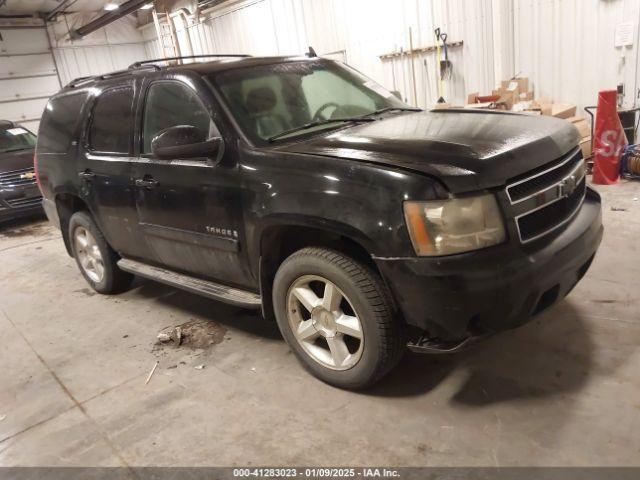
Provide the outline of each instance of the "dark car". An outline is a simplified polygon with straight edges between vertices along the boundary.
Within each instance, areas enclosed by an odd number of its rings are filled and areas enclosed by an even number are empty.
[[[559,119],[463,110],[425,112],[409,107],[381,86],[345,65],[315,57],[244,58],[240,56],[164,67],[161,61],[137,63],[124,71],[74,81],[51,99],[41,121],[37,150],[37,162],[47,215],[62,228],[64,242],[88,282],[99,293],[115,293],[128,287],[133,273],[242,307],[260,309],[265,318],[275,318],[283,336],[304,366],[320,379],[343,388],[360,388],[372,384],[391,369],[406,349],[425,352],[455,351],[474,339],[518,326],[565,296],[588,270],[603,235],[599,194],[587,186],[578,133],[570,123]]]
[[[9,121],[0,120],[0,222],[21,217],[42,213],[42,197],[37,185],[34,169],[34,156],[36,141],[36,136],[25,128]]]

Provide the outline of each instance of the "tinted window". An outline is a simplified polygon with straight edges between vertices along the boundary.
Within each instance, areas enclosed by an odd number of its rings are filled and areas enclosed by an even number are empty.
[[[174,82],[164,82],[151,85],[147,95],[143,121],[143,153],[151,153],[151,140],[161,131],[172,126],[183,125],[193,126],[201,130],[205,138],[217,137],[219,134],[206,109],[194,91],[182,84]]]
[[[44,152],[66,153],[69,149],[72,139],[76,132],[82,106],[86,98],[86,93],[79,93],[52,98],[48,103],[42,116],[38,134],[38,150]]]
[[[133,102],[133,89],[127,86],[107,90],[99,96],[92,111],[91,124],[89,135],[89,145],[92,150],[113,153],[131,153],[133,122],[132,106]]]

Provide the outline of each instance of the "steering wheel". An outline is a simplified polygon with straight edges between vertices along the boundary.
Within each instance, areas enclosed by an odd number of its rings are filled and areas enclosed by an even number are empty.
[[[330,117],[326,117],[321,113],[325,110],[330,107],[339,108],[338,104],[334,102],[328,102],[319,107],[313,116],[312,121],[319,121],[326,120]]]

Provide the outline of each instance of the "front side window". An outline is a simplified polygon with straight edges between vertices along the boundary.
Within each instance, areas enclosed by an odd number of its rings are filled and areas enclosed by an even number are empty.
[[[281,63],[259,67],[237,69],[214,75],[210,78],[219,88],[229,108],[245,133],[254,140],[266,140],[279,137],[291,130],[293,135],[339,126],[338,122],[327,121],[365,116],[386,108],[410,108],[380,85],[346,66],[333,62],[320,59]],[[295,130],[312,122],[323,123],[313,129]]]
[[[25,150],[34,148],[36,144],[36,136],[25,128],[17,126],[12,126],[5,129],[0,129],[0,153],[5,153],[9,152]]]
[[[174,126],[187,125],[198,128],[202,133],[203,138],[210,138],[220,136],[208,112],[195,92],[185,85],[175,82],[159,82],[151,85],[147,94],[143,120],[143,146],[142,153],[151,154],[151,143],[154,137],[163,130]]]
[[[89,137],[89,145],[92,150],[100,152],[130,154],[131,152],[133,125],[133,89],[129,86],[110,89],[103,92],[98,98],[93,109]]]

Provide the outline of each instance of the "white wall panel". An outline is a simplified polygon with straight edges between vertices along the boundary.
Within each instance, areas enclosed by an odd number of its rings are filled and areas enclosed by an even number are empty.
[[[44,27],[38,27],[28,28],[14,28],[0,29],[0,97],[0,119],[5,119],[24,124],[28,128],[37,130],[38,123],[48,97],[60,88],[54,60],[52,56]]]
[[[53,47],[53,52],[60,71],[61,82],[65,84],[77,77],[101,74],[116,70],[127,68],[131,63],[148,58],[142,34],[137,27],[135,18],[130,16],[122,18],[104,28],[98,30],[78,40],[70,40],[69,35],[69,29],[78,28],[92,20],[97,15],[101,15],[102,11],[97,14],[72,14],[59,16],[57,22],[49,25],[49,33]]]
[[[381,60],[379,56],[390,51],[409,48],[409,31],[411,27],[415,47],[434,45],[434,28],[440,27],[449,34],[449,41],[464,40],[464,48],[454,48],[449,51],[454,67],[452,79],[445,81],[445,96],[447,101],[463,103],[468,88],[486,91],[494,87],[493,46],[491,18],[491,0],[435,0],[431,2],[411,0],[255,0],[217,7],[206,12],[198,24],[187,26],[188,42],[178,24],[177,33],[181,49],[197,53],[247,53],[255,55],[287,55],[305,53],[310,45],[320,54],[342,59],[391,89],[400,90],[405,98],[413,102],[412,60],[414,64],[416,80],[417,104],[424,106],[434,104],[438,97],[438,87],[435,52],[394,60]],[[162,55],[152,27],[144,28],[145,50],[148,56]]]
[[[536,89],[536,95],[560,101],[570,101],[582,108],[586,105],[594,105],[597,101],[597,91],[605,89],[614,89],[618,83],[625,83],[627,91],[625,103],[628,107],[634,103],[637,86],[638,42],[637,37],[638,21],[640,17],[640,1],[634,0],[514,0],[515,49],[514,56],[514,70],[530,76]],[[614,48],[614,34],[617,23],[633,21],[636,27],[636,39],[633,47],[624,48],[625,57],[623,61],[620,57],[622,50]]]

